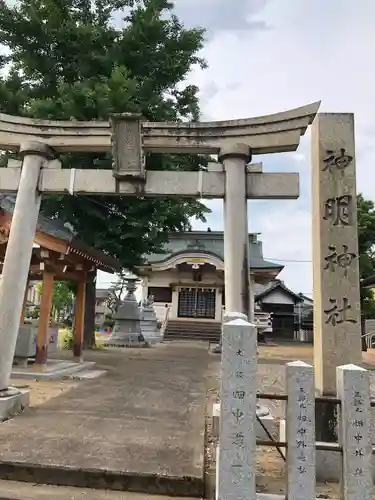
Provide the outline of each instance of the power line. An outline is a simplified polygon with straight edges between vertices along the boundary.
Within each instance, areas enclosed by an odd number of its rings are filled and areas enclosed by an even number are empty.
[[[285,259],[279,259],[271,257],[262,257],[266,260],[274,261],[279,262],[299,263],[312,263],[312,260],[303,260]]]

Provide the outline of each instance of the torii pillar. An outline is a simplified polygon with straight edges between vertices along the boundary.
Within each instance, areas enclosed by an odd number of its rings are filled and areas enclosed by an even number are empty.
[[[20,152],[23,159],[22,170],[5,258],[3,263],[2,280],[0,290],[0,397],[5,397],[7,393],[17,339],[26,285],[28,278],[31,257],[41,200],[41,194],[38,189],[39,174],[45,160],[52,157],[52,151],[42,143],[36,142],[21,143]],[[14,389],[10,392],[14,395]]]
[[[224,224],[224,270],[226,311],[231,312],[239,312],[245,314],[252,323],[254,314],[251,297],[252,292],[250,281],[248,221],[247,214],[247,165],[251,160],[251,151],[249,145],[239,143],[229,145],[221,149],[218,160],[223,162],[225,173]]]

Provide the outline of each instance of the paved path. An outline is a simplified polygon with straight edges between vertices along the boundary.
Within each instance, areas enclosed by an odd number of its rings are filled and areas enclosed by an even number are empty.
[[[108,369],[108,374],[100,378],[82,382],[75,388],[39,406],[25,411],[22,415],[0,425],[0,477],[65,485],[106,487],[167,494],[198,495],[203,482],[204,426],[204,413],[208,368],[210,357],[205,343],[172,343],[157,346],[152,349],[131,349],[120,351],[98,351],[86,354],[86,359],[97,361],[98,367]],[[91,474],[67,473],[66,468],[81,469],[94,469]],[[185,490],[178,481],[186,480],[187,476],[191,491]],[[109,478],[104,474],[107,469],[115,475]]]
[[[106,491],[68,487],[64,487],[30,484],[12,481],[0,481],[0,500],[6,499],[7,500],[189,500],[180,498],[155,495],[146,495],[143,493],[137,493]]]

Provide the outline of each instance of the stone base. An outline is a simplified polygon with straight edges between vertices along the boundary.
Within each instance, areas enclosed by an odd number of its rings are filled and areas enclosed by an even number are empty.
[[[142,334],[138,333],[123,333],[117,337],[109,338],[104,344],[105,347],[120,348],[144,348],[149,347],[149,343],[145,339]]]
[[[10,387],[7,392],[6,390],[6,395],[0,395],[0,421],[5,421],[22,412],[24,408],[29,407],[29,398],[30,394],[28,390],[21,390]]]
[[[19,379],[48,380],[70,378],[72,375],[82,371],[86,371],[94,367],[96,363],[94,362],[78,362],[58,360],[48,360],[46,364],[41,366],[39,365],[29,365],[25,367],[19,366],[13,366],[11,377]]]

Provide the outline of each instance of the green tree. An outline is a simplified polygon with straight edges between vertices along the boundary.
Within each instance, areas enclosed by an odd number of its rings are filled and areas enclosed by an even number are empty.
[[[91,120],[106,119],[114,112],[140,112],[147,120],[199,120],[197,87],[183,83],[193,65],[205,66],[198,54],[203,45],[203,29],[185,29],[173,11],[173,3],[166,0],[21,0],[9,6],[5,0],[0,0],[0,41],[8,50],[8,55],[1,58],[0,66],[8,65],[0,81],[0,111],[13,114],[38,118]],[[139,263],[143,254],[160,251],[169,231],[189,229],[191,216],[204,220],[207,208],[197,201],[166,198],[152,199],[121,197],[104,197],[70,196],[52,196],[43,200],[42,210],[49,216],[61,218],[71,223],[81,238],[88,243],[119,259],[124,268],[132,268]],[[198,170],[208,162],[205,157],[186,155],[153,155],[146,156],[147,169],[169,169]],[[62,154],[63,167],[90,168],[111,168],[110,154]],[[122,22],[114,24],[114,15],[117,19],[124,15]]]
[[[4,0],[0,0],[0,42],[7,51],[0,59],[0,112],[30,117],[69,120],[73,118],[83,120],[107,119],[111,113],[140,112],[148,120],[190,121],[199,119],[197,87],[183,83],[193,65],[205,66],[198,54],[203,45],[203,29],[185,29],[173,11],[173,3],[165,0],[19,0],[11,5]],[[123,268],[131,269],[140,262],[142,255],[160,251],[170,231],[189,229],[191,216],[203,220],[208,209],[197,201],[168,198],[148,199],[143,198],[71,196],[66,195],[44,198],[41,208],[46,215],[70,222],[81,238],[91,245],[120,260]],[[207,164],[207,157],[186,155],[154,155],[147,155],[146,164],[147,169],[198,170]],[[111,168],[110,154],[65,154],[60,157],[65,168]],[[94,345],[95,284],[93,275],[87,288],[85,332],[85,346]],[[0,163],[6,162],[6,154],[0,157]]]
[[[363,195],[359,194],[357,199],[358,219],[359,257],[360,255],[360,275],[361,279],[366,278],[374,274],[375,274],[375,207],[373,201],[364,199]],[[375,300],[371,289],[362,288],[361,291],[361,305],[362,311],[366,318],[375,318]]]
[[[51,315],[57,319],[57,321],[61,321],[61,315],[63,312],[71,309],[73,304],[74,299],[74,295],[72,291],[69,283],[65,281],[55,281],[53,285],[52,308]],[[40,294],[44,293],[43,292],[43,284],[41,281],[37,286]]]

